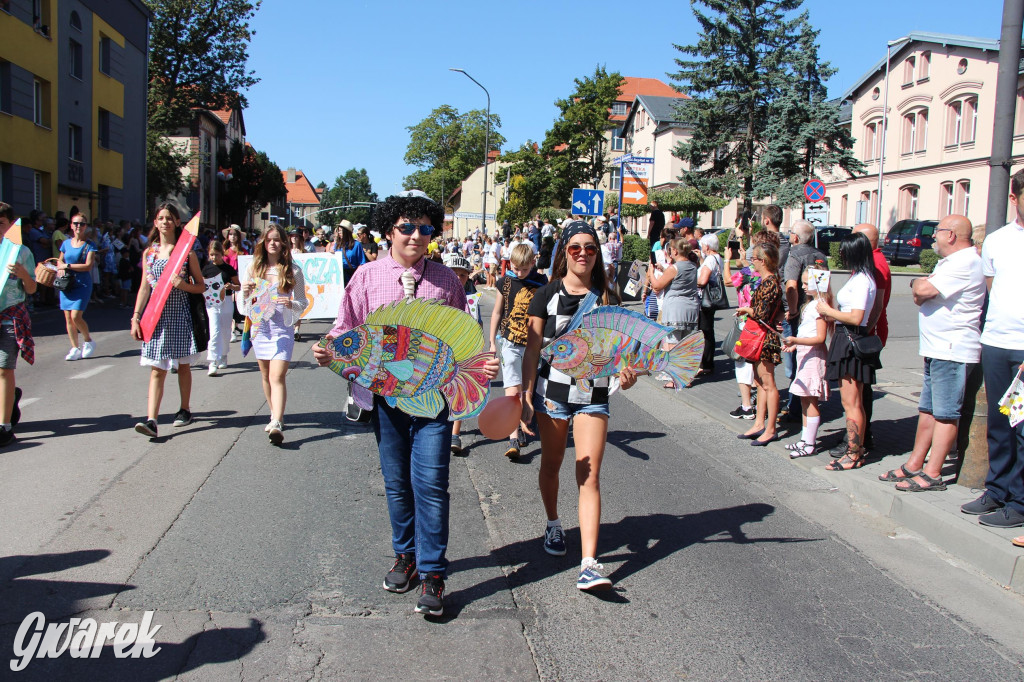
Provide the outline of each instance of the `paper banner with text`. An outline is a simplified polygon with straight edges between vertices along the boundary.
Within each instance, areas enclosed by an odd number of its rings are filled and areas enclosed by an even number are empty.
[[[344,286],[342,274],[342,254],[325,253],[293,254],[292,258],[302,269],[305,281],[308,305],[301,315],[301,319],[336,319],[344,292]],[[239,279],[244,284],[249,278],[249,271],[253,256],[239,256]]]

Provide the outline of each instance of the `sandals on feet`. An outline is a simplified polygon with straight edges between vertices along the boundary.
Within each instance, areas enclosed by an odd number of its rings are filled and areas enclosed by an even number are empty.
[[[923,470],[911,471],[905,465],[901,465],[898,470],[891,470],[880,476],[878,476],[878,480],[885,482],[897,482],[919,476],[923,474]],[[902,471],[902,475],[898,475],[898,471]]]
[[[814,445],[799,441],[799,442],[787,447],[790,451],[789,455],[791,459],[814,456],[816,452]]]
[[[927,483],[924,487],[913,478],[909,478],[896,485],[895,488],[900,491],[909,492],[943,491],[948,488],[941,478],[934,478],[930,476],[922,471],[915,475]]]
[[[864,463],[864,455],[854,458],[852,452],[849,451],[840,458],[832,460],[825,468],[830,471],[846,471],[860,468]]]
[[[1024,536],[1020,536],[1012,539],[1011,543],[1015,546],[1024,548]]]

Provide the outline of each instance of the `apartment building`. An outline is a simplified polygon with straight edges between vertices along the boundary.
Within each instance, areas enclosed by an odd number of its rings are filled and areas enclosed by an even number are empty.
[[[145,217],[145,162],[146,98],[149,12],[141,0],[5,0],[0,3],[0,165],[0,197],[22,215],[36,208],[50,214],[77,206],[92,217],[140,219]]]
[[[998,66],[999,40],[913,31],[891,50],[887,80],[885,55],[845,93],[843,99],[850,104],[847,123],[856,141],[855,151],[866,165],[865,175],[854,178],[828,178],[826,183],[831,224],[852,225],[861,222],[875,223],[881,206],[879,225],[883,233],[901,219],[939,219],[953,213],[966,215],[975,225],[985,222]],[[1019,80],[1013,146],[1013,170],[1017,169],[1024,160],[1024,80]],[[879,170],[883,181],[879,195]]]

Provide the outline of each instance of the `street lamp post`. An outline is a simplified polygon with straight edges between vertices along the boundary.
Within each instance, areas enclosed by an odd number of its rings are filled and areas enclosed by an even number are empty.
[[[893,41],[888,41],[887,48],[886,69],[884,83],[883,114],[882,121],[881,144],[879,163],[876,220],[876,227],[881,234],[882,228],[881,223],[884,167],[887,131],[887,122],[890,66],[892,47],[909,42],[911,37],[907,36]]]
[[[450,68],[451,71],[462,73],[485,91],[487,99],[485,139],[484,180],[482,214],[482,230],[485,235],[487,233],[486,222],[487,189],[488,179],[489,149],[490,113],[490,98],[489,93],[486,88],[463,69],[459,68]]]

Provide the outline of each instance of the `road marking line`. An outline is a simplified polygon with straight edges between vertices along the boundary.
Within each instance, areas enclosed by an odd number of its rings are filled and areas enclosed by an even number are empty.
[[[22,399],[19,403],[19,407],[26,407],[40,400],[40,398],[28,398],[26,399]]]
[[[100,365],[90,370],[71,376],[70,379],[87,379],[93,377],[114,366],[110,365]]]

